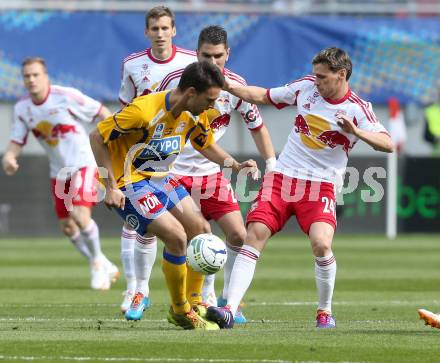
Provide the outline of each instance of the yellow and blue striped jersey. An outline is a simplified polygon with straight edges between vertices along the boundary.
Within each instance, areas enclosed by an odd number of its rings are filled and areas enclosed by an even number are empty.
[[[110,117],[98,123],[97,127],[109,149],[111,157],[114,175],[120,188],[128,184],[137,182],[150,177],[163,177],[167,175],[173,163],[189,139],[196,150],[202,150],[215,142],[206,112],[196,116],[187,111],[183,112],[176,118],[171,114],[169,101],[170,91],[165,91],[138,97],[128,104],[121,110]]]

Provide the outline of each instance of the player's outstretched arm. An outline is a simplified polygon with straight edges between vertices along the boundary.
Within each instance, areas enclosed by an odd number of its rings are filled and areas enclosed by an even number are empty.
[[[223,167],[232,167],[233,170],[237,172],[245,168],[250,168],[250,172],[254,175],[258,172],[257,164],[254,160],[250,159],[240,163],[237,161],[217,144],[214,143],[204,149],[199,151],[203,155],[208,159],[213,162],[214,162]]]
[[[247,102],[257,104],[272,104],[266,95],[267,91],[265,88],[254,86],[243,86],[239,84],[231,82],[226,79],[225,81],[224,90],[225,90]]]
[[[113,170],[110,156],[107,145],[104,142],[104,140],[98,129],[96,129],[90,133],[90,142],[98,167],[104,167],[107,171],[107,178],[103,178],[106,189],[106,194],[104,202],[109,208],[114,207],[124,209],[125,203],[125,197],[121,190],[117,187],[117,183],[113,173]]]
[[[356,136],[374,148],[375,150],[385,152],[392,153],[394,150],[394,145],[389,135],[385,133],[381,132],[373,132],[361,129],[354,124],[353,120],[348,117],[344,115],[338,115],[338,124],[345,132],[350,133]]]
[[[19,167],[17,160],[18,157],[21,153],[23,146],[13,142],[10,142],[6,150],[2,159],[2,165],[3,169],[7,175],[11,176],[15,174],[17,171]]]

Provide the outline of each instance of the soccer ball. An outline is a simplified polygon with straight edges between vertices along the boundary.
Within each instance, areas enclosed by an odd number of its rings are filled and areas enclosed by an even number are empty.
[[[218,237],[212,234],[200,234],[191,239],[188,245],[187,250],[186,260],[189,266],[195,271],[205,275],[213,274],[219,271],[224,265],[227,259],[227,252],[225,243]]]

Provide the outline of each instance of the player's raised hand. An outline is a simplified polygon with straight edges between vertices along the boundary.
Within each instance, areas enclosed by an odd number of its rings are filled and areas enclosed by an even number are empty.
[[[125,207],[125,196],[121,190],[117,188],[107,188],[104,202],[110,209],[113,207],[119,208],[123,210]]]
[[[337,116],[338,122],[337,120],[338,125],[342,128],[343,131],[354,135],[357,135],[358,129],[358,127],[354,124],[353,119],[350,118],[345,115],[341,114]]]
[[[16,158],[14,157],[8,157],[5,155],[2,160],[2,165],[4,170],[6,174],[10,176],[15,174],[17,171],[19,167],[19,165]]]

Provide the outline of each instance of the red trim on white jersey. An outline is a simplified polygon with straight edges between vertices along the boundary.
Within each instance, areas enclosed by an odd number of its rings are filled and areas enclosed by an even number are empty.
[[[152,48],[148,48],[147,51],[147,55],[150,59],[152,61],[159,64],[163,64],[168,63],[173,60],[176,54],[176,48],[173,44],[171,54],[167,59],[161,60],[158,59],[154,57],[154,56],[152,53]]]
[[[85,103],[83,98],[75,94],[64,89],[59,88],[56,86],[51,86],[50,91],[51,94],[65,95],[69,97],[77,102],[81,105],[85,105],[83,104]]]
[[[183,69],[179,69],[168,74],[161,82],[157,89],[159,91],[161,91],[166,90],[168,86],[171,81],[177,78],[180,78],[183,73],[184,69],[182,68]]]
[[[20,146],[24,146],[26,144],[27,140],[27,135],[24,140],[20,142],[20,141],[13,139],[10,140],[10,142],[16,144]]]
[[[369,105],[368,102],[365,101],[360,98],[357,94],[353,93],[354,98],[358,100],[365,108],[368,113],[372,119],[373,121],[371,122],[375,123],[378,122],[378,121],[374,113],[369,109]]]
[[[261,123],[260,125],[255,128],[251,129],[248,129],[252,132],[254,132],[260,130],[264,125],[264,123]]]
[[[195,56],[198,54],[194,51],[182,48],[176,46],[176,50],[177,52],[190,55]]]
[[[131,60],[142,56],[147,55],[147,53],[148,49],[135,53],[133,53],[129,55],[125,58],[124,57],[123,63],[125,63]]]
[[[238,99],[240,100],[238,101],[236,106],[235,109],[235,110],[239,110],[238,109],[241,105],[243,101],[242,99]]]
[[[351,95],[352,94],[351,89],[348,89],[348,90],[345,95],[341,98],[337,100],[329,99],[330,98],[325,98],[323,97],[325,101],[333,105],[340,104],[346,101]]]
[[[366,117],[368,121],[372,123],[376,123],[377,121],[374,115],[375,114],[372,114],[368,108],[360,98],[353,93],[352,94],[350,98],[349,96],[349,101],[360,106]]]
[[[272,99],[270,95],[270,89],[266,89],[266,95],[271,104],[275,106],[277,109],[281,109],[287,106],[289,105],[286,103],[275,103]]]
[[[124,106],[128,104],[128,102],[126,102],[119,97],[119,102]]]
[[[137,97],[137,88],[134,81],[131,76],[132,75],[129,75],[129,79],[131,82],[133,86],[134,90],[134,95],[133,99]]]
[[[98,116],[101,112],[103,108],[103,104],[101,104],[99,109],[97,113],[94,115],[93,119],[94,121],[97,116],[98,118]]]
[[[315,82],[316,77],[312,75],[308,75],[310,76],[306,76],[302,78],[294,80],[287,84],[288,85],[299,82],[307,80],[313,82]]]
[[[247,84],[244,78],[226,68],[224,68],[223,71],[224,76],[228,77],[228,78],[237,82],[244,86]]]

